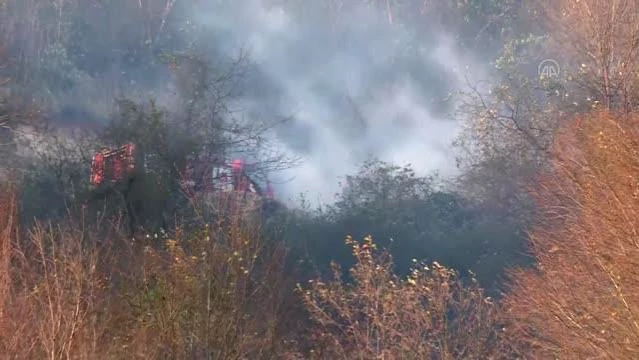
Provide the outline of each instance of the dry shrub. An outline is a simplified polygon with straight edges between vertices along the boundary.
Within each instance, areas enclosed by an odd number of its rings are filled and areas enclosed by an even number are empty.
[[[288,275],[287,252],[280,246],[263,238],[258,216],[248,216],[242,211],[218,211],[213,225],[202,226],[201,231],[178,229],[173,233],[150,234],[144,239],[123,238],[119,223],[106,223],[104,219],[93,227],[71,219],[57,226],[39,223],[27,233],[18,233],[16,220],[18,204],[16,194],[9,190],[0,192],[0,337],[0,357],[11,359],[111,359],[115,358],[172,359],[198,358],[217,359],[273,359],[283,352],[284,341],[295,324],[288,320],[300,318],[292,312],[301,307],[293,293],[294,283]]]
[[[152,234],[163,246],[146,246],[140,260],[140,272],[131,282],[132,288],[128,290],[131,315],[129,323],[130,331],[122,356],[129,358],[160,358],[173,359],[196,358],[219,359],[262,359],[275,358],[283,345],[283,321],[295,307],[288,302],[294,286],[284,274],[286,254],[283,248],[262,241],[259,226],[241,217],[222,218],[214,225],[205,227],[202,231],[186,234],[178,230],[175,234]]]
[[[347,244],[352,247],[357,262],[350,271],[354,282],[348,285],[340,278],[341,270],[334,265],[335,279],[327,283],[317,280],[311,281],[309,290],[299,288],[314,325],[311,340],[313,347],[306,358],[339,359],[492,359],[497,352],[498,339],[494,317],[497,308],[490,298],[486,297],[475,281],[465,287],[457,273],[436,263],[429,266],[417,263],[408,279],[401,279],[393,273],[390,255],[385,251],[377,251],[372,239],[368,238],[362,245],[348,237]]]
[[[62,225],[55,227],[38,224],[29,232],[24,241],[18,238],[10,239],[9,256],[3,259],[4,264],[8,263],[10,277],[4,294],[8,296],[2,318],[0,333],[0,350],[5,358],[26,359],[96,359],[108,353],[111,342],[107,331],[112,326],[109,279],[105,274],[102,262],[106,255],[76,227]]]
[[[506,332],[521,352],[529,353],[534,358],[588,359],[595,358],[624,359],[639,358],[639,117],[619,119],[602,111],[571,123],[561,132],[555,145],[553,169],[541,179],[533,193],[543,213],[541,221],[532,232],[532,250],[538,261],[536,269],[514,271],[512,277],[512,292],[507,296],[505,303],[511,323]]]

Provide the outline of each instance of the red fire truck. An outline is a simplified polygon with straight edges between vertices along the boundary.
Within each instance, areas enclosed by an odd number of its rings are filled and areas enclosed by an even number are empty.
[[[244,193],[252,193],[264,198],[274,200],[274,191],[268,180],[265,192],[260,185],[248,176],[244,160],[236,159],[230,163],[215,161],[189,160],[183,170],[182,168],[180,182],[183,189],[189,193],[222,192],[229,192],[234,191]],[[134,143],[129,143],[114,149],[104,149],[94,155],[91,168],[90,182],[94,187],[121,184],[134,179],[138,175],[146,170],[146,162],[144,157]]]
[[[104,149],[94,155],[92,160],[90,181],[93,186],[97,187],[109,184],[121,183],[134,178],[138,169],[141,164],[140,157],[135,144],[129,143],[115,149]]]

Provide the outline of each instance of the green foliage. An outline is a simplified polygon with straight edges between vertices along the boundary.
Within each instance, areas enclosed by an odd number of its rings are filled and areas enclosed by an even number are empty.
[[[37,76],[45,87],[45,91],[52,95],[57,92],[67,92],[82,79],[82,72],[77,69],[69,58],[66,48],[61,43],[53,43],[43,50],[43,57],[39,62],[37,68],[38,73]]]
[[[512,215],[508,221],[523,224],[531,221],[534,210],[527,195],[526,187],[534,174],[548,163],[549,147],[553,140],[557,128],[565,117],[577,110],[567,92],[565,78],[540,80],[537,73],[539,62],[546,58],[555,58],[545,52],[549,37],[526,33],[505,41],[499,55],[495,60],[496,80],[487,84],[472,84],[469,90],[463,94],[461,105],[457,110],[458,118],[463,121],[463,127],[454,144],[460,152],[457,166],[463,171],[458,179],[458,190],[465,196]]]
[[[396,260],[397,272],[408,273],[412,259],[438,261],[461,271],[473,270],[485,286],[496,289],[503,270],[512,263],[522,264],[525,260],[518,253],[523,250],[524,241],[517,233],[517,226],[502,221],[501,213],[492,213],[454,193],[438,188],[436,177],[418,177],[412,169],[375,161],[364,164],[356,175],[347,177],[346,186],[335,205],[291,216],[291,225],[285,235],[290,243],[299,248],[314,265],[321,266],[332,260],[345,266],[352,265],[349,252],[338,246],[336,240],[348,234],[355,237],[373,235],[381,246],[387,247]]]
[[[196,138],[190,136],[180,127],[168,120],[166,112],[157,107],[153,101],[146,106],[141,106],[129,100],[121,100],[119,103],[120,115],[106,127],[101,136],[102,142],[108,146],[119,146],[130,142],[135,144],[137,149],[141,153],[145,163],[145,168],[139,171],[135,179],[126,190],[127,201],[132,208],[128,211],[135,211],[139,225],[152,229],[167,225],[165,220],[177,215],[176,211],[187,202],[180,184],[181,170],[186,165],[187,157],[196,154],[201,147]]]
[[[25,171],[19,178],[22,185],[22,197],[21,201],[23,218],[29,224],[36,219],[43,220],[61,219],[71,212],[75,214],[85,200],[89,189],[89,173],[91,154],[91,148],[81,141],[66,141],[65,139],[51,136],[35,140],[34,153],[30,162],[24,167]]]
[[[188,155],[195,155],[203,146],[197,137],[187,133],[184,128],[169,120],[167,112],[162,110],[152,101],[146,107],[125,99],[119,102],[120,115],[107,126],[101,136],[104,142],[113,146],[119,146],[131,142],[135,144],[148,157],[152,171],[167,176],[177,177],[176,171],[184,166]]]
[[[518,0],[459,0],[451,2],[459,9],[461,17],[467,25],[464,30],[470,39],[470,35],[474,33],[477,38],[480,34],[483,39],[496,40],[502,40],[510,36],[516,29],[516,22],[518,19],[518,12],[522,5],[522,1]]]

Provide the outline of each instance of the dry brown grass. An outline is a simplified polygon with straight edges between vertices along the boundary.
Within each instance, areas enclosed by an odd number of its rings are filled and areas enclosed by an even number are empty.
[[[10,301],[10,293],[12,280],[11,275],[11,249],[13,240],[16,238],[18,221],[17,216],[17,201],[15,191],[9,187],[4,187],[0,189],[0,330],[4,327],[4,321],[6,312],[6,308],[11,306]]]

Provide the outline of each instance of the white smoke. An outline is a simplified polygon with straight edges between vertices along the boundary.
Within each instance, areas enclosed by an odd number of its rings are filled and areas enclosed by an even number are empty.
[[[361,162],[372,157],[402,165],[409,164],[421,174],[437,171],[443,174],[455,173],[454,157],[450,145],[460,126],[446,115],[454,104],[445,102],[449,95],[465,85],[464,71],[468,69],[477,73],[477,67],[468,67],[469,58],[455,50],[451,36],[436,29],[426,33],[410,26],[391,24],[373,8],[364,5],[343,9],[338,23],[318,10],[314,17],[305,17],[291,7],[269,5],[263,0],[239,0],[232,3],[216,2],[197,8],[195,20],[209,31],[218,34],[216,47],[231,55],[241,47],[248,49],[252,60],[260,73],[258,89],[241,103],[255,111],[274,111],[282,115],[292,115],[295,120],[273,133],[283,150],[302,157],[301,165],[279,174],[278,180],[292,179],[277,188],[280,198],[294,198],[301,193],[307,193],[311,202],[331,202],[333,194],[339,191],[338,178],[354,171]]]

